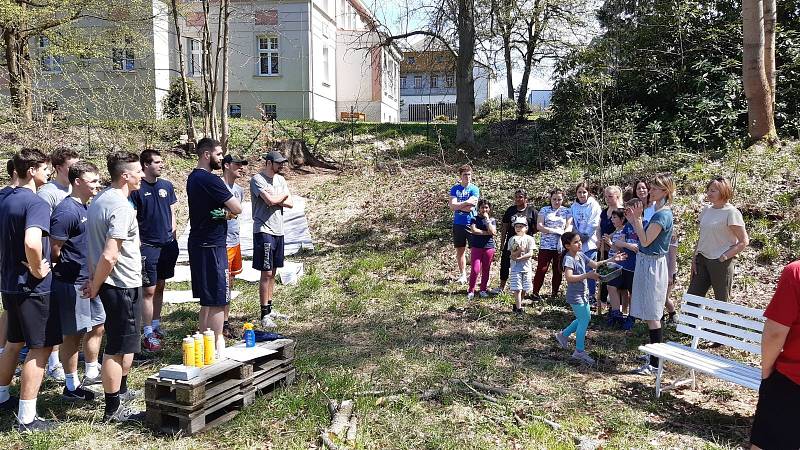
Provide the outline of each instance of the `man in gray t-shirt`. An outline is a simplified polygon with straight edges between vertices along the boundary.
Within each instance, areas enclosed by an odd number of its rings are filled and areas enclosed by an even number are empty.
[[[228,291],[232,291],[235,276],[243,271],[240,240],[240,226],[238,217],[227,220],[227,229],[226,242],[229,274]],[[243,176],[243,168],[248,165],[248,160],[229,154],[223,158],[223,179],[225,184],[233,195],[241,204],[244,199],[244,191],[242,187],[236,184],[236,180]],[[229,304],[227,304],[224,309],[223,335],[227,338],[238,338],[238,334],[230,327],[229,320]]]
[[[87,255],[90,277],[84,289],[84,296],[91,299],[99,295],[106,313],[105,329],[107,338],[102,366],[102,377],[105,396],[105,421],[116,421],[141,420],[142,413],[134,414],[128,407],[121,407],[121,403],[132,397],[127,388],[127,380],[134,354],[140,351],[139,333],[141,318],[142,294],[142,265],[138,223],[136,213],[129,199],[130,192],[139,189],[144,174],[137,155],[129,152],[118,152],[108,156],[108,166],[112,184],[94,198],[87,212],[86,238],[88,250]]]
[[[281,315],[272,310],[272,297],[274,286],[274,277],[277,268],[283,267],[284,251],[283,208],[291,208],[293,205],[287,183],[281,174],[287,160],[279,151],[272,151],[262,156],[266,163],[262,171],[252,177],[250,183],[254,231],[253,248],[253,268],[261,271],[261,275],[259,292],[260,296],[262,327],[268,329],[277,327],[272,319]]]
[[[53,179],[41,187],[37,190],[37,195],[48,203],[50,207],[51,213],[59,203],[65,199],[70,194],[71,188],[68,176],[69,169],[73,164],[79,160],[79,155],[75,150],[65,147],[61,147],[56,149],[51,153],[50,157],[53,168]]]

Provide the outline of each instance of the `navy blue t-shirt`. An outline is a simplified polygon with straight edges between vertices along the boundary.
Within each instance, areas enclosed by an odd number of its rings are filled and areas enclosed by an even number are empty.
[[[608,211],[608,209],[602,209],[600,216],[600,226],[599,224],[601,235],[609,234],[608,235],[614,234],[615,227],[611,219],[611,215]]]
[[[87,280],[89,274],[86,253],[87,246],[86,235],[87,207],[72,197],[67,197],[57,205],[52,214],[50,221],[50,238],[64,242],[61,248],[59,261],[53,268],[53,276],[60,281],[67,283],[81,284]]]
[[[172,226],[172,216],[171,205],[177,202],[173,184],[166,180],[158,178],[154,184],[142,179],[139,190],[133,191],[129,197],[137,212],[137,219],[139,227],[140,239],[143,244],[160,247],[174,241]]]
[[[42,230],[42,259],[50,259],[49,233],[50,221],[50,209],[49,204],[38,196],[30,189],[23,187],[19,187],[11,191],[0,204],[0,242],[4,242],[0,249],[0,292],[10,294],[44,295],[50,293],[52,275],[50,271],[44,279],[34,278],[22,262],[27,262],[24,243],[25,231],[29,228],[38,228]]]
[[[492,235],[480,235],[470,234],[470,247],[475,248],[495,248],[495,243]],[[486,231],[488,230],[488,224],[490,223],[496,227],[496,219],[490,217],[488,220],[481,216],[477,216],[472,218],[470,223],[475,225],[479,230]]]
[[[220,177],[202,169],[195,168],[190,174],[187,180],[187,190],[190,226],[190,232],[188,241],[189,245],[204,246],[226,246],[227,222],[226,218],[216,219],[211,218],[211,211],[224,207],[224,203],[234,196]]]

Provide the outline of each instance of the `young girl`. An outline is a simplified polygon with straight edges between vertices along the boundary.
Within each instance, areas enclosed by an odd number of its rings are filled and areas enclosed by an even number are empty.
[[[564,277],[567,282],[566,301],[572,308],[576,318],[573,322],[562,331],[555,334],[555,338],[563,349],[569,349],[568,338],[572,333],[576,333],[576,350],[572,353],[572,358],[589,364],[594,364],[594,360],[585,352],[585,338],[590,320],[590,307],[587,280],[600,280],[600,275],[596,272],[586,272],[586,265],[593,270],[612,259],[597,262],[586,257],[582,250],[582,239],[580,235],[574,232],[565,232],[561,237],[561,241],[564,248],[562,263]],[[618,253],[612,260],[619,261],[625,259],[624,253]]]
[[[620,240],[624,240],[624,230],[627,222],[624,216],[624,209],[620,208],[610,210],[610,219],[613,225],[613,229],[612,233],[603,235],[604,248],[608,248],[608,257],[612,258],[618,253],[623,251],[621,247],[614,246],[614,243]],[[608,325],[615,326],[622,326],[624,320],[620,309],[622,293],[626,291],[623,286],[623,277],[620,276],[610,281],[606,284],[608,292],[608,296],[611,306],[608,319]]]
[[[623,267],[620,284],[617,291],[620,293],[621,311],[619,316],[623,316],[628,315],[622,322],[622,328],[627,331],[631,329],[635,323],[635,318],[629,315],[629,308],[638,251],[639,251],[639,237],[629,220],[624,227],[622,235],[620,238],[614,241],[614,246],[627,254],[627,259],[621,263]],[[632,209],[643,203],[636,196],[624,203],[625,210]],[[643,220],[643,226],[647,226],[648,222]]]
[[[597,232],[600,222],[601,207],[589,191],[589,183],[586,181],[582,181],[575,187],[575,199],[570,208],[570,212],[573,218],[573,231],[577,232],[581,237],[583,243],[582,250],[585,256],[589,259],[593,260],[597,259]],[[594,279],[589,279],[588,283],[589,295],[594,302],[596,281]]]
[[[496,234],[496,220],[491,217],[491,204],[485,199],[478,200],[478,215],[471,219],[469,226],[471,251],[470,255],[471,263],[471,269],[469,278],[468,297],[469,301],[474,298],[474,291],[479,271],[481,273],[480,296],[483,298],[488,297],[487,289],[490,273],[491,265],[495,251],[494,235]]]

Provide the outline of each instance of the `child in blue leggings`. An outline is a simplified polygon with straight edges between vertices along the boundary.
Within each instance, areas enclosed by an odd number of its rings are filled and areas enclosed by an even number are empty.
[[[561,235],[561,240],[564,247],[562,262],[564,277],[567,282],[566,301],[571,306],[576,318],[563,330],[555,334],[555,338],[563,349],[569,349],[569,336],[575,332],[576,338],[576,348],[572,355],[572,358],[590,365],[596,363],[585,351],[585,337],[591,317],[587,279],[599,280],[600,276],[597,272],[586,272],[586,265],[593,270],[611,260],[618,261],[624,259],[624,253],[620,252],[614,258],[597,262],[585,257],[581,250],[582,244],[580,235],[573,232],[567,232]]]

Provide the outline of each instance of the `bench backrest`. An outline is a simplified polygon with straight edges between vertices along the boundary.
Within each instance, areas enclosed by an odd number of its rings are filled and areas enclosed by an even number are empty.
[[[692,347],[697,348],[700,339],[717,343],[761,355],[761,341],[765,319],[762,310],[692,295],[685,293],[678,318],[677,331],[693,336]]]

